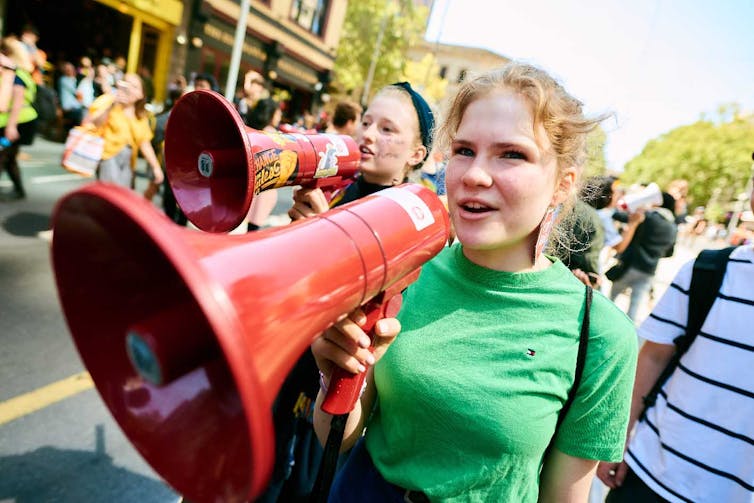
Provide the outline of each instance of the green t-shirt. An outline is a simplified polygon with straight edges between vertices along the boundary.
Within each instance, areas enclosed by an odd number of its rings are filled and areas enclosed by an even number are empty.
[[[464,257],[460,244],[447,249],[423,267],[420,277],[405,293],[401,314],[402,332],[374,369],[379,401],[366,433],[366,446],[379,472],[389,481],[406,488],[424,491],[434,501],[536,501],[544,452],[554,432],[556,421],[574,378],[584,302],[584,287],[560,261],[539,272],[512,273],[489,270],[474,264]],[[591,312],[588,352],[579,392],[559,431],[555,446],[568,455],[589,459],[617,461],[622,458],[637,352],[637,340],[632,322],[604,296],[595,291]]]

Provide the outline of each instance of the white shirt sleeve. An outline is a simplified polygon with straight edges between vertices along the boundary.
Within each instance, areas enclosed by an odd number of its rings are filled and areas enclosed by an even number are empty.
[[[637,332],[638,336],[650,341],[661,344],[673,344],[673,340],[679,336],[685,334],[688,312],[689,290],[694,261],[692,260],[683,265],[651,313],[641,325]]]

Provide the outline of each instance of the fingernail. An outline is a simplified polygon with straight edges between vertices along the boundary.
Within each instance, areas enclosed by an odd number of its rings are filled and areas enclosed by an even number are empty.
[[[362,313],[363,314],[359,314],[354,321],[356,324],[361,326],[362,325],[366,322],[366,316]]]
[[[371,344],[371,340],[368,336],[364,336],[359,339],[359,346],[363,348],[368,348]]]
[[[360,364],[358,366],[358,371],[359,373],[364,372],[366,371],[366,367],[364,365]]]
[[[373,355],[374,354],[369,353],[365,359],[367,364],[369,365],[373,365],[375,363],[375,359]]]
[[[385,332],[389,327],[388,327],[386,322],[382,320],[378,320],[375,326],[375,330],[376,332],[381,334]]]

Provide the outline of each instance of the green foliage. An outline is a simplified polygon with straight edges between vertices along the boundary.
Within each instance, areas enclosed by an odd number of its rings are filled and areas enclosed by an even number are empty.
[[[404,72],[407,48],[422,38],[429,13],[425,6],[415,6],[411,0],[359,0],[349,2],[334,67],[334,78],[333,85],[337,90],[336,94],[348,95],[360,101],[380,31],[384,23],[384,32],[379,48],[379,55],[370,89],[370,95],[367,100],[382,87],[399,80]]]
[[[735,105],[726,105],[719,108],[717,117],[703,117],[695,123],[676,128],[647,143],[641,154],[629,161],[621,178],[626,183],[638,182],[642,183],[657,182],[664,190],[673,179],[686,179],[689,183],[689,207],[704,205],[726,205],[744,191],[746,183],[751,174],[752,139],[754,135],[754,115],[742,116]]]
[[[605,148],[607,136],[603,128],[599,126],[587,136],[587,158],[584,169],[583,175],[584,179],[594,176],[603,175],[607,172],[607,166],[605,152]]]
[[[404,72],[400,79],[410,82],[422,95],[431,104],[437,105],[445,96],[448,80],[439,77],[439,67],[435,56],[431,53],[427,53],[420,62],[410,61],[406,61]]]

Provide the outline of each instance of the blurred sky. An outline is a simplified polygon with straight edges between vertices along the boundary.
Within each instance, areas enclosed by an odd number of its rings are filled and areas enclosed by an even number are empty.
[[[745,111],[754,112],[754,0],[522,0],[435,0],[427,33],[427,41],[487,48],[506,57],[536,64],[557,77],[573,95],[584,102],[588,113],[614,112],[616,117],[603,124],[608,134],[607,157],[609,169],[621,171],[625,163],[640,153],[646,142],[680,125],[692,123],[704,113],[715,113],[719,105],[735,102]]]

